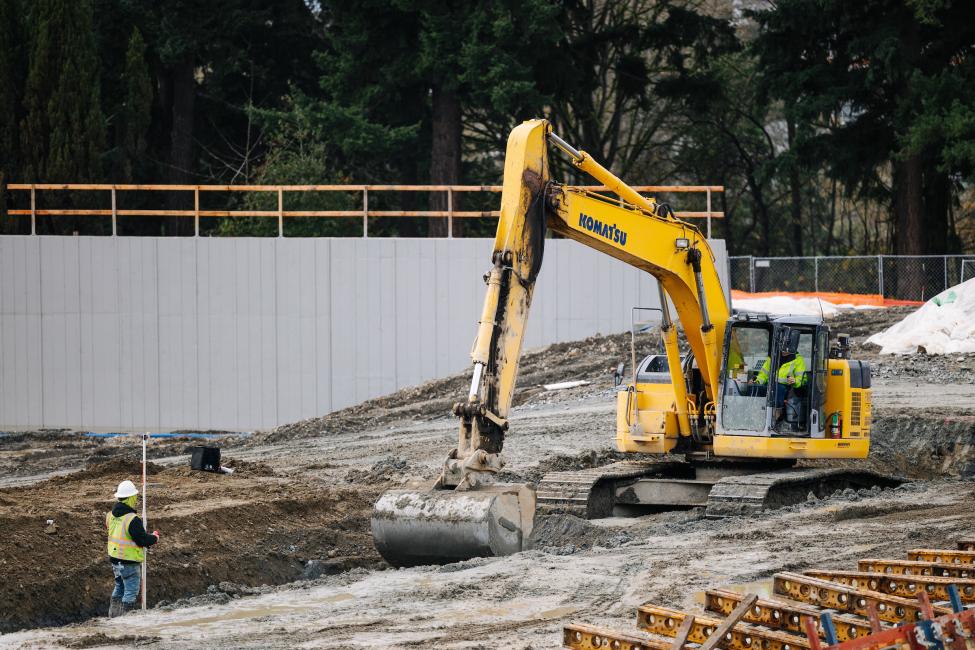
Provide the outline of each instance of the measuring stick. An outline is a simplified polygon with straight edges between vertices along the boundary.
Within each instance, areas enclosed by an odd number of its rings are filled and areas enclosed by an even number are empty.
[[[147,431],[142,437],[142,517],[144,528],[148,532],[147,509],[147,445],[149,438],[149,434]],[[146,552],[142,566],[141,595],[141,603],[143,612],[147,609],[147,574],[148,552]]]

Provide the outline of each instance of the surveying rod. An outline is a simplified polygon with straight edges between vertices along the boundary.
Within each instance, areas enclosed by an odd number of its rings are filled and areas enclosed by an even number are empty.
[[[149,433],[147,432],[142,435],[142,517],[144,530],[148,531],[147,510],[147,445],[149,438]],[[147,609],[147,574],[148,550],[147,548],[142,565],[141,596],[141,603],[143,612]]]

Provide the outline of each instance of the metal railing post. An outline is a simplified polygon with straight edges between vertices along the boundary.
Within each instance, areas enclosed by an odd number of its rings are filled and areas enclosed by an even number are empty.
[[[748,256],[749,264],[750,291],[750,292],[754,294],[756,290],[755,283],[755,273],[754,256]]]
[[[707,228],[707,238],[711,239],[712,234],[711,225],[712,227],[711,214],[712,209],[711,194],[711,190],[709,186],[706,193]]]
[[[199,186],[194,187],[194,237],[199,237],[200,226],[199,191]]]
[[[278,222],[278,238],[283,237],[283,189],[279,187],[277,191],[278,205],[278,214],[277,218]]]
[[[30,195],[30,204],[31,226],[31,234],[36,236],[36,196],[34,184],[31,184]]]
[[[814,258],[814,291],[818,293],[819,291],[819,255]]]
[[[363,213],[362,217],[363,223],[363,237],[368,239],[368,189],[364,188],[363,191]]]
[[[112,237],[117,236],[117,198],[115,185],[113,185],[111,189],[111,206],[112,214],[111,218],[112,224]]]
[[[885,298],[884,285],[883,255],[878,255],[878,273],[879,293],[882,298]]]
[[[452,238],[452,230],[453,208],[453,201],[452,197],[453,193],[452,188],[448,187],[447,192],[447,200],[448,222],[448,238]]]
[[[944,264],[944,289],[947,290],[949,286],[948,281],[948,260],[947,256],[943,256]]]

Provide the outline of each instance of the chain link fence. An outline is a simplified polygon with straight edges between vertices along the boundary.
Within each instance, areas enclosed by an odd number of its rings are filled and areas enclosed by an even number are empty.
[[[923,302],[952,286],[975,277],[975,254],[969,255],[923,256],[901,256],[889,255],[867,256],[770,257],[738,256],[729,258],[731,283],[733,289],[749,292],[830,292],[881,296],[886,299]]]

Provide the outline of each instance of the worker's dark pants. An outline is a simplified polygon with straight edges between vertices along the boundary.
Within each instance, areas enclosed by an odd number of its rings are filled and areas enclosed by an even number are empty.
[[[786,396],[790,387],[789,385],[781,383],[776,385],[775,407],[782,407],[784,404]]]
[[[113,562],[112,564],[115,580],[115,586],[111,597],[114,599],[121,599],[123,603],[131,604],[135,602],[140,593],[141,579],[141,564],[122,564]]]

